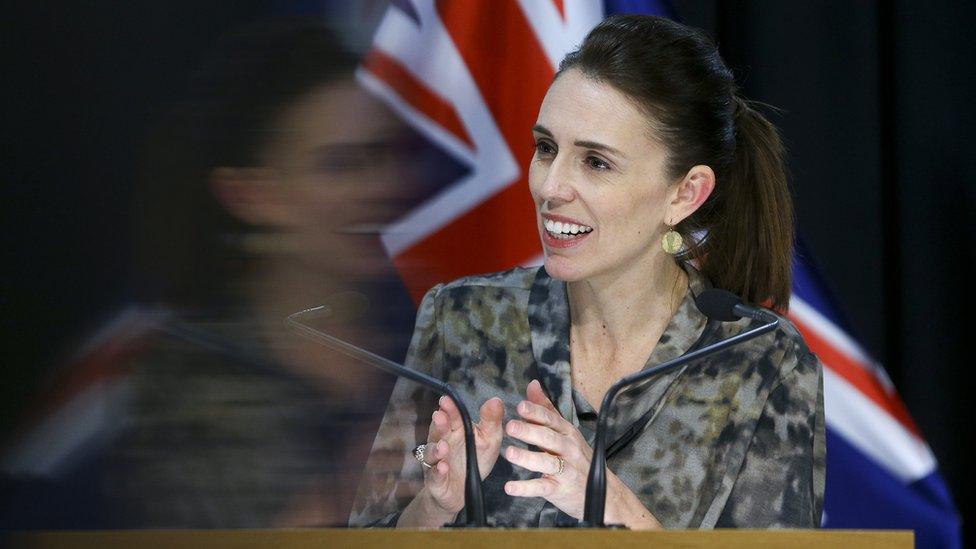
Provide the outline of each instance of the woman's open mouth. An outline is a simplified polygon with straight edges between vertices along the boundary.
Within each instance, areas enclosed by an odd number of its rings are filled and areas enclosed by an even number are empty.
[[[592,232],[593,228],[585,225],[561,221],[555,221],[551,219],[545,219],[544,224],[543,239],[546,245],[554,247],[567,247],[575,245],[582,240]]]

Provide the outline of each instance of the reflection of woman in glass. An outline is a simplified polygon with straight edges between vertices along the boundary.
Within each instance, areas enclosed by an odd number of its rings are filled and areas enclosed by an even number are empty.
[[[101,346],[126,349],[105,365],[123,390],[104,407],[114,427],[111,440],[86,441],[101,447],[85,466],[58,472],[60,479],[92,474],[96,503],[60,511],[74,516],[57,525],[37,516],[36,527],[261,527],[343,524],[390,382],[287,331],[282,320],[297,309],[340,299],[350,312],[332,331],[399,360],[406,346],[413,309],[371,227],[391,221],[413,196],[402,151],[403,131],[395,117],[358,87],[352,76],[357,63],[319,23],[291,21],[253,26],[225,37],[196,76],[191,96],[155,134],[149,146],[136,214],[140,296],[160,305],[125,317],[124,332]],[[73,484],[54,479],[65,494]],[[147,329],[131,333],[140,321]]]
[[[375,227],[392,220],[412,197],[402,156],[404,133],[395,116],[364,92],[352,78],[358,60],[343,50],[320,24],[290,21],[246,30],[227,37],[199,73],[194,96],[183,111],[187,143],[174,143],[172,135],[164,135],[148,165],[151,171],[167,166],[177,148],[193,161],[189,174],[151,172],[139,222],[147,238],[140,247],[142,271],[176,310],[180,324],[220,348],[224,366],[203,368],[214,353],[144,371],[139,386],[152,393],[171,381],[182,396],[152,405],[131,432],[147,444],[138,455],[123,449],[124,474],[132,500],[150,499],[162,510],[157,488],[179,489],[166,504],[166,525],[247,526],[340,524],[351,500],[358,473],[389,382],[369,369],[295,336],[284,328],[283,319],[291,312],[316,304],[343,300],[352,314],[329,329],[398,360],[403,354],[413,305],[402,289],[376,235]],[[271,372],[237,364],[223,346],[270,365]],[[159,422],[172,422],[174,440],[160,435]],[[154,509],[146,514],[150,525],[158,520]]]
[[[141,200],[141,271],[170,307],[176,307],[176,323],[219,348],[216,354],[191,345],[193,358],[137,371],[142,397],[153,392],[154,403],[137,411],[138,423],[129,432],[145,444],[122,450],[120,475],[129,482],[126,495],[137,503],[155,500],[137,524],[227,526],[316,525],[339,523],[351,499],[368,434],[375,427],[377,402],[388,390],[387,382],[370,371],[289,334],[281,322],[292,311],[345,296],[357,310],[333,329],[397,359],[405,347],[404,328],[412,310],[376,236],[360,229],[391,221],[409,197],[400,154],[404,135],[396,118],[358,86],[352,76],[357,63],[318,22],[288,21],[249,28],[226,37],[199,72],[190,102],[181,110],[175,135],[161,135],[147,164],[149,181]],[[162,387],[170,383],[182,397],[157,400]],[[236,352],[267,366],[263,369],[237,363]],[[391,307],[367,306],[366,295],[375,302],[389,301]],[[187,158],[190,165],[173,164],[174,157]],[[210,366],[217,355],[222,366]],[[167,423],[167,434],[156,427]]]
[[[722,323],[708,320],[695,308],[693,297],[710,284],[733,291],[753,303],[787,306],[793,229],[790,199],[776,130],[738,95],[730,72],[703,34],[662,18],[614,17],[599,25],[563,63],[542,104],[533,132],[537,147],[528,172],[546,258],[545,267],[467,278],[433,288],[420,306],[409,363],[453,383],[480,418],[476,436],[489,516],[497,525],[546,526],[573,523],[581,517],[597,407],[609,385],[621,377],[744,330],[750,322]],[[824,481],[824,433],[820,364],[785,318],[780,330],[622,393],[611,416],[606,521],[635,528],[816,527],[820,522]],[[396,387],[376,441],[351,523],[435,527],[455,520],[463,504],[464,457],[457,409],[446,399],[436,401],[426,392],[404,382]]]

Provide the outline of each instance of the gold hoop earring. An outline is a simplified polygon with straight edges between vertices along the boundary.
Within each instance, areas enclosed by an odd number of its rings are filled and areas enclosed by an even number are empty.
[[[667,222],[668,231],[662,236],[662,247],[665,253],[671,255],[675,255],[683,249],[684,245],[682,234],[674,230],[674,226],[668,223]]]

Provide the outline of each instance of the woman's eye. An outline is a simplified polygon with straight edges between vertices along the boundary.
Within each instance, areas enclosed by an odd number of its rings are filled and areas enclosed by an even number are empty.
[[[598,170],[609,170],[611,167],[607,162],[597,157],[593,156],[588,156],[585,160],[587,166],[593,169]]]
[[[535,148],[538,155],[543,156],[550,156],[556,153],[555,147],[550,143],[546,141],[537,141],[535,144]]]

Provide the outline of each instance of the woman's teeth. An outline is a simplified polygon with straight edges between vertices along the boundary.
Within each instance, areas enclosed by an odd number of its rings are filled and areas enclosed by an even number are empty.
[[[583,234],[591,232],[593,228],[588,226],[562,222],[546,219],[544,225],[547,231],[554,237],[558,239],[567,239],[571,238],[575,235]]]

